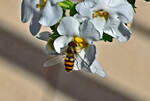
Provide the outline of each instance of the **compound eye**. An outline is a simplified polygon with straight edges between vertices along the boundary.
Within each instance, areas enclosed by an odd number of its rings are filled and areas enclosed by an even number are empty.
[[[72,41],[68,43],[68,46],[71,46],[72,42]]]
[[[72,41],[67,45],[74,47],[78,46],[77,45],[74,41]]]

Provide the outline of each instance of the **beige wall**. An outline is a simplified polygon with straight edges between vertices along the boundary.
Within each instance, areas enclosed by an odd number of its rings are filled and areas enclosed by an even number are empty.
[[[133,24],[132,28],[133,34],[130,40],[126,43],[119,43],[117,40],[112,43],[108,43],[100,42],[96,43],[98,49],[98,54],[97,58],[104,68],[107,73],[107,78],[103,79],[98,76],[97,75],[79,72],[74,72],[70,74],[66,73],[61,65],[56,66],[51,68],[42,68],[42,63],[47,57],[43,52],[43,48],[45,43],[31,36],[28,27],[29,24],[22,24],[20,20],[20,12],[21,0],[1,0],[0,7],[0,71],[0,101],[149,101],[150,99],[149,92],[150,94],[150,79],[149,81],[150,73],[150,53],[149,55],[150,49],[150,12],[149,14],[150,7],[150,3],[146,3],[142,0],[137,1],[137,10]]]

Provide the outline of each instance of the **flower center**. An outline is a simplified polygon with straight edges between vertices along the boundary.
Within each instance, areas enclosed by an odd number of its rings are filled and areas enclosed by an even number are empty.
[[[73,40],[74,40],[74,41],[77,45],[78,46],[81,48],[87,48],[89,44],[88,43],[84,38],[79,37],[75,36]]]
[[[107,20],[109,17],[110,16],[108,12],[103,10],[99,10],[93,13],[93,18],[99,17],[103,17]]]
[[[40,3],[35,6],[38,8],[42,8],[43,9],[45,7],[47,0],[40,0]]]

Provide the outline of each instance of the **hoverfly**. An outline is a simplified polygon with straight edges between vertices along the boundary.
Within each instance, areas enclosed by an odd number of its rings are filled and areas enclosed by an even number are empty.
[[[89,64],[84,61],[84,60],[79,54],[83,48],[79,47],[77,43],[74,41],[70,41],[72,42],[69,42],[67,47],[66,48],[64,55],[62,55],[54,56],[54,57],[49,59],[45,62],[44,62],[43,66],[46,67],[52,66],[57,64],[63,61],[61,60],[65,61],[64,62],[64,67],[67,72],[72,72],[74,68],[76,62],[77,64],[82,61],[85,66],[86,64],[86,67],[90,67],[87,65]],[[78,70],[80,67],[77,66]],[[64,58],[64,60],[62,59]]]

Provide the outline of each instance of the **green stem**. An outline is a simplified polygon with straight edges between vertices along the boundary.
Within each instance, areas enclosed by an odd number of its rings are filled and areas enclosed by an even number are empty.
[[[71,9],[74,5],[74,3],[68,0],[60,2],[57,4],[64,9],[66,10],[67,9]]]

